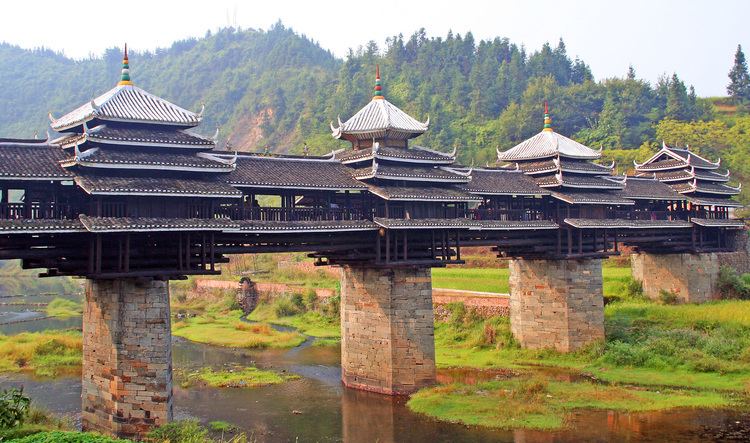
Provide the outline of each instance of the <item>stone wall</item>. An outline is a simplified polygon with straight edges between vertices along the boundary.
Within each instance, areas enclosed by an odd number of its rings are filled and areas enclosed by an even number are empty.
[[[511,331],[523,347],[535,349],[553,348],[561,352],[571,352],[592,342],[604,339],[604,321],[602,287],[602,274],[601,259],[573,260],[531,260],[517,259],[510,261],[510,311]]]
[[[435,381],[434,325],[431,284],[431,272],[429,268],[399,268],[355,267],[345,266],[341,278],[342,380],[346,386],[390,395],[411,393]]]
[[[727,266],[735,270],[741,274],[746,273],[750,273],[750,237],[746,229],[727,231],[727,239],[729,246],[733,248],[736,252],[722,253],[718,253],[719,266]]]
[[[141,437],[153,427],[165,424],[172,418],[172,374],[169,294],[167,282],[135,279],[114,279],[110,280],[87,280],[83,320],[82,426],[84,430],[90,430],[122,437]]]
[[[434,316],[437,321],[444,321],[450,319],[451,313],[447,306],[452,303],[462,303],[467,310],[480,317],[485,318],[496,316],[509,316],[509,295],[505,294],[471,291],[456,290],[450,289],[432,288],[432,297],[434,308]]]
[[[720,265],[719,256],[727,253],[681,254],[662,254],[638,253],[631,255],[632,273],[634,279],[642,282],[644,294],[651,299],[659,300],[661,290],[675,294],[680,302],[687,303],[699,303],[720,298],[717,283]]]

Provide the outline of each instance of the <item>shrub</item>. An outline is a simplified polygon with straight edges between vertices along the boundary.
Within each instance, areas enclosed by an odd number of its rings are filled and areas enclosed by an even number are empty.
[[[631,277],[630,277],[625,280],[624,285],[624,298],[632,300],[640,300],[644,299],[644,295],[642,282]]]
[[[724,298],[750,299],[750,274],[739,276],[733,268],[726,266],[721,266],[717,284],[719,290]]]
[[[149,439],[160,442],[167,441],[171,443],[202,443],[209,441],[208,432],[205,428],[201,427],[197,420],[183,420],[168,423],[148,433]]]
[[[317,309],[318,305],[318,300],[317,295],[314,289],[308,289],[304,296],[304,303],[306,311],[312,311]]]
[[[131,440],[125,440],[115,439],[92,433],[71,432],[57,431],[40,432],[29,435],[23,438],[12,440],[16,443],[127,443]]]
[[[334,319],[340,317],[340,307],[341,299],[340,295],[336,295],[328,298],[323,306],[323,313],[326,317]]]
[[[676,294],[674,292],[665,290],[664,291],[663,289],[659,291],[659,297],[660,301],[664,304],[671,305],[677,304],[678,298]]]
[[[0,392],[0,429],[10,429],[21,425],[29,412],[30,398],[24,395],[21,389],[8,389]]]
[[[301,293],[293,293],[290,298],[292,304],[296,307],[297,311],[302,312],[304,312],[306,307],[305,306],[305,302]]]
[[[283,297],[278,297],[273,303],[274,314],[275,313],[277,317],[283,317],[292,316],[299,313],[299,309],[289,298]]]

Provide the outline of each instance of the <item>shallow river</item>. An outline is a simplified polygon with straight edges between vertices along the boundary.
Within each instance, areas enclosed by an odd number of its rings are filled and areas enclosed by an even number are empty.
[[[609,411],[583,411],[575,413],[567,430],[555,432],[515,431],[498,431],[438,422],[409,412],[403,399],[344,389],[340,383],[339,348],[311,346],[312,339],[292,350],[235,350],[192,343],[180,338],[174,338],[173,358],[175,370],[253,363],[261,367],[298,374],[303,378],[278,385],[251,389],[181,388],[175,383],[174,402],[176,418],[196,418],[202,421],[223,420],[243,428],[260,442],[290,441],[405,442],[489,442],[506,441],[529,442],[630,441],[750,441],[750,413],[738,411],[681,410],[655,413],[621,413]],[[23,385],[26,392],[39,404],[54,412],[76,416],[80,408],[80,378],[76,377],[41,380],[18,375],[0,376],[0,388]],[[0,325],[0,332],[7,333],[55,328],[80,326],[80,319],[66,320],[36,320],[10,325]],[[488,377],[489,373],[469,370],[452,371],[444,370],[438,375],[441,382],[456,380],[467,382]],[[0,315],[0,324],[12,316],[24,318],[37,314],[28,314],[14,307],[15,314]]]

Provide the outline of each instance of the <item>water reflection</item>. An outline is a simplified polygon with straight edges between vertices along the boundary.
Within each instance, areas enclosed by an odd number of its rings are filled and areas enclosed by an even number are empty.
[[[742,411],[716,410],[685,410],[649,413],[621,413],[609,411],[579,411],[570,416],[568,429],[554,432],[494,430],[441,422],[409,412],[405,398],[395,398],[342,388],[340,381],[340,350],[334,346],[314,346],[312,339],[294,350],[241,350],[197,344],[175,337],[173,341],[173,359],[175,370],[175,418],[196,418],[204,422],[215,420],[228,421],[245,430],[258,442],[296,441],[397,442],[522,442],[639,441],[716,441],[721,440],[750,441],[750,414]],[[251,389],[221,389],[205,387],[180,388],[180,372],[206,367],[219,368],[239,364],[300,374],[303,378],[278,385]],[[36,379],[20,374],[0,376],[0,389],[21,385],[37,404],[55,412],[78,417],[80,413],[80,377],[66,377],[54,379]],[[440,383],[469,383],[511,377],[512,371],[455,369],[437,371]],[[15,331],[80,326],[80,318],[61,321],[39,320],[18,324]],[[544,374],[563,380],[572,376],[560,370]]]

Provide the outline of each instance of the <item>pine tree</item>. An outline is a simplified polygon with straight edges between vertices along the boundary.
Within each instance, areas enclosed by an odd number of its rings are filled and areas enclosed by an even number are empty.
[[[733,66],[729,73],[730,82],[727,88],[727,92],[734,101],[739,104],[750,101],[750,76],[748,73],[748,69],[745,57],[740,44],[738,45]]]

